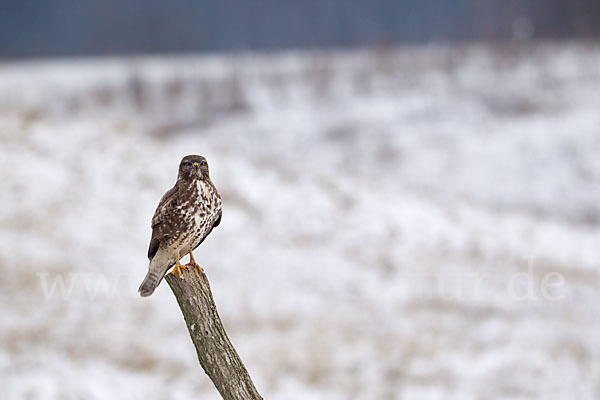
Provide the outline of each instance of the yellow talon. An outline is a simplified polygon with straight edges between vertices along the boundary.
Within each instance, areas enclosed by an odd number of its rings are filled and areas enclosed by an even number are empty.
[[[201,274],[203,270],[203,268],[199,265],[197,264],[195,260],[192,252],[190,250],[189,256],[190,254],[190,261],[187,265],[186,263],[186,267],[189,266],[195,266]]]
[[[188,265],[193,266],[197,265],[197,264],[194,258],[192,251],[191,250],[189,254],[190,256],[190,263],[189,261]]]
[[[182,278],[182,269],[185,270],[186,270],[187,266],[183,265],[180,264],[179,260],[179,256],[177,256],[177,260],[175,265],[171,273],[172,273],[174,276],[176,271],[177,272],[179,277]]]

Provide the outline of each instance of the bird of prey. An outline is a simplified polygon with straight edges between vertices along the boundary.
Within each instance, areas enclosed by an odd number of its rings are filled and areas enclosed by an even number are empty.
[[[210,179],[207,161],[204,157],[197,155],[188,155],[181,160],[176,183],[161,199],[152,219],[152,235],[148,251],[149,265],[149,270],[138,290],[142,297],[150,296],[159,284],[170,267],[175,265],[172,273],[182,277],[182,271],[189,267],[197,267],[201,273],[203,269],[196,263],[192,253],[221,221],[221,197]],[[180,258],[189,253],[191,261],[183,267],[180,263]]]

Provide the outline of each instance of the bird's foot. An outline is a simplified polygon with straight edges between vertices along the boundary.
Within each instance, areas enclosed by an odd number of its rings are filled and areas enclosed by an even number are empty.
[[[199,265],[197,264],[195,260],[192,252],[190,250],[189,256],[190,254],[190,261],[186,266],[192,267],[196,267],[201,274],[203,272],[203,268]]]
[[[194,261],[191,261],[191,262],[185,265],[185,267],[191,267],[189,268],[196,267],[200,273],[203,273],[203,268],[198,264]]]
[[[186,270],[187,269],[187,265],[182,265],[178,263],[174,266],[174,267],[171,273],[172,273],[174,276],[177,271],[179,278],[183,279],[183,277],[182,270]]]

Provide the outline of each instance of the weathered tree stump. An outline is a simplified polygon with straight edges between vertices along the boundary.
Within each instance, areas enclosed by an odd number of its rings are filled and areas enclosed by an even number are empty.
[[[184,317],[201,366],[214,384],[224,400],[262,400],[236,350],[231,343],[223,326],[216,308],[208,279],[204,273],[200,273],[196,268],[189,268],[184,274],[184,280],[168,273],[166,280],[174,293]]]

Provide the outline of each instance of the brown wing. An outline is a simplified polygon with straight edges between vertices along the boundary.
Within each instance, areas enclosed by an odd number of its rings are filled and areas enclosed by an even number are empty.
[[[177,227],[181,224],[180,218],[176,218],[180,215],[176,212],[176,208],[179,203],[179,195],[178,197],[179,187],[177,184],[163,195],[152,219],[152,235],[148,251],[148,258],[150,259],[154,257],[160,245],[161,241],[167,239],[169,235],[176,231]]]
[[[218,226],[220,224],[222,215],[222,211],[220,211],[218,216],[216,220],[213,225],[213,228]]]
[[[152,237],[150,243],[148,251],[148,258],[151,259],[152,259],[158,250],[160,243],[159,239]],[[154,235],[154,230],[153,232],[153,237]]]

